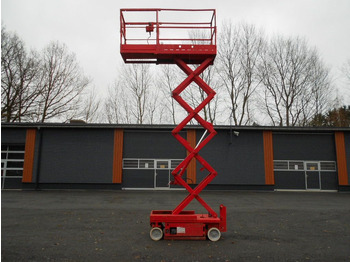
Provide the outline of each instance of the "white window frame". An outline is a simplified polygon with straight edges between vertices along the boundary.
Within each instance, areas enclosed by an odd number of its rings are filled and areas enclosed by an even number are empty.
[[[167,163],[169,163],[167,168],[161,168],[161,169],[165,169],[172,170],[176,168],[183,160],[184,159],[166,159],[158,158],[160,159],[142,158],[123,158],[123,169],[143,170],[150,170],[159,169],[156,165],[158,160],[159,161],[170,161]],[[142,161],[146,161],[153,162],[153,167],[139,167],[141,166],[140,163]],[[137,167],[128,167],[125,165],[125,161],[137,161]],[[173,165],[173,161],[177,163],[175,167]]]
[[[275,166],[274,168],[274,171],[294,171],[298,172],[303,171],[311,171],[306,169],[306,163],[310,163],[310,162],[314,163],[318,163],[319,170],[315,170],[317,171],[324,172],[336,172],[337,170],[337,165],[336,161],[329,161],[311,160],[274,160],[274,167],[275,165],[275,162],[282,162],[286,163],[288,168],[286,169],[275,169]],[[294,163],[292,162],[298,162],[303,163],[302,167],[304,167],[301,169],[294,169],[290,167],[290,163]],[[334,164],[334,169],[330,170],[329,168],[328,170],[322,169],[322,164],[327,164],[325,163],[330,163]]]
[[[23,178],[23,172],[24,158],[25,150],[10,150],[11,145],[2,145],[2,147],[6,146],[6,150],[1,150],[1,155],[6,153],[6,157],[4,158],[5,159],[1,158],[1,162],[2,166],[1,169],[2,189],[4,189],[5,181],[7,179],[14,179]],[[8,158],[10,153],[19,153],[23,154],[23,159],[10,159]],[[20,176],[7,176],[7,171],[22,171],[22,175]],[[23,163],[22,167],[8,167],[8,163],[10,162],[21,162]]]

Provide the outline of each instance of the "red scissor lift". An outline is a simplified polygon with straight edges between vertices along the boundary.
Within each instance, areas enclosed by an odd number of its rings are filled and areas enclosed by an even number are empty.
[[[151,228],[150,235],[153,240],[168,239],[204,239],[208,238],[213,241],[219,240],[222,232],[226,232],[226,209],[225,205],[220,205],[220,217],[198,194],[210,183],[217,174],[213,167],[199,155],[200,150],[216,135],[213,125],[202,118],[199,113],[213,98],[216,93],[211,87],[200,78],[200,74],[209,66],[213,64],[217,52],[216,43],[216,13],[214,9],[120,9],[120,46],[121,54],[125,63],[142,63],[175,64],[189,76],[172,92],[172,96],[188,113],[187,117],[172,131],[172,135],[187,149],[188,155],[172,172],[174,179],[173,184],[181,185],[190,193],[174,210],[152,210],[150,217]],[[182,178],[193,157],[210,173],[194,188],[193,188]],[[193,118],[206,130],[204,134],[209,133],[206,137],[202,137],[197,145],[193,147],[179,133]],[[197,107],[192,108],[180,95],[193,81],[208,95]],[[194,198],[209,212],[206,214],[197,214],[193,211],[184,210]],[[200,65],[194,70],[190,69],[189,64],[195,64]],[[200,37],[190,37],[195,35]]]

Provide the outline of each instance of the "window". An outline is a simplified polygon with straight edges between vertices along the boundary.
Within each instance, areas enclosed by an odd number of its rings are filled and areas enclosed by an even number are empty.
[[[138,167],[138,160],[136,159],[124,159],[123,164],[123,168],[137,169]]]
[[[319,163],[321,164],[320,165],[321,171],[336,171],[336,162],[332,161],[323,161]]]
[[[152,168],[153,170],[154,166],[154,160],[139,160],[139,168]]]
[[[274,170],[288,170],[288,161],[280,161],[276,160],[275,162],[274,160]]]
[[[303,161],[289,161],[289,170],[302,170],[304,169],[304,165]]]
[[[157,163],[157,169],[168,169],[169,162],[164,160],[158,160]]]
[[[175,169],[183,160],[171,160],[171,169]]]
[[[312,161],[292,160],[274,160],[274,170],[277,171],[332,171],[336,171],[336,162],[334,161]]]
[[[25,151],[25,146],[23,145],[2,145],[1,148],[1,172],[2,184],[2,188],[4,188],[5,180],[8,179],[18,178],[22,178],[23,174],[24,155]]]
[[[156,159],[138,159],[127,158],[123,159],[123,169],[174,169],[184,160],[180,159],[171,159],[167,160],[161,159],[160,160]]]
[[[318,162],[315,162],[311,163],[306,163],[306,170],[311,171],[317,171],[319,170],[318,166]]]

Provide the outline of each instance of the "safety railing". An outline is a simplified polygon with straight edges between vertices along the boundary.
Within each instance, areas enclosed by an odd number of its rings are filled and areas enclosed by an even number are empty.
[[[178,44],[201,45],[216,45],[216,14],[215,9],[120,9],[120,41],[121,45],[131,44],[140,45]]]

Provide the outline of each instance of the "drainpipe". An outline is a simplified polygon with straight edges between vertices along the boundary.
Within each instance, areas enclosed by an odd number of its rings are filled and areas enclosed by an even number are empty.
[[[38,150],[37,167],[37,171],[35,185],[35,190],[40,190],[39,184],[40,180],[40,172],[41,160],[42,142],[43,132],[40,128],[40,126],[36,129],[38,129],[39,141]]]

